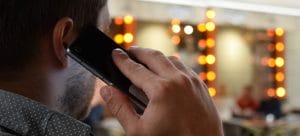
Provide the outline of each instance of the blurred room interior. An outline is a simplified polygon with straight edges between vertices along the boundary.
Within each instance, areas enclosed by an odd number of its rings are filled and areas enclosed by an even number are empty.
[[[169,56],[175,56],[191,68],[207,83],[209,92],[215,103],[224,124],[224,131],[226,135],[231,136],[239,135],[246,136],[300,136],[300,99],[299,84],[300,72],[296,66],[300,66],[300,48],[298,40],[300,36],[300,3],[296,0],[182,0],[109,0],[109,6],[112,19],[111,28],[108,34],[119,44],[126,48],[135,45],[159,50]],[[101,120],[96,123],[96,131],[106,131],[108,135],[124,135],[120,127],[102,105],[102,109],[95,111],[102,113]]]

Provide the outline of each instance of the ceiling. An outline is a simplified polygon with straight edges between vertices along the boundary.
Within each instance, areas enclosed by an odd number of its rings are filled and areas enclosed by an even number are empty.
[[[297,0],[232,0],[230,1],[245,2],[249,3],[262,4],[274,6],[281,6],[291,8],[296,8],[300,9],[300,2]],[[229,0],[225,0],[227,1]]]

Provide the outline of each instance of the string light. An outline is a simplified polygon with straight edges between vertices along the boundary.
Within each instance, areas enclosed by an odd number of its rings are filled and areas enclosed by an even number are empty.
[[[184,27],[184,31],[187,35],[191,35],[194,31],[193,27],[189,25],[188,25]]]
[[[282,72],[278,72],[277,74],[276,72],[275,78],[277,82],[282,82],[283,80],[284,82],[285,76]]]
[[[280,52],[284,51],[284,47],[285,48],[283,43],[282,42],[278,42],[276,45],[276,49],[279,53]]]
[[[207,79],[210,81],[214,81],[216,78],[216,73],[212,71],[209,71],[207,74]]]
[[[206,42],[207,44],[208,49],[209,48],[213,48],[215,45],[215,40],[211,38],[208,38]]]
[[[275,67],[275,59],[271,58],[269,58],[268,61],[268,66],[272,68]]]
[[[132,43],[134,38],[133,34],[131,33],[126,33],[124,36],[124,42],[127,43]]]
[[[116,34],[114,37],[114,41],[118,44],[122,44],[124,42],[124,38],[122,34]]]
[[[197,28],[199,32],[203,32],[202,33],[206,31],[206,24],[202,23],[201,23],[197,25]]]
[[[172,25],[172,31],[177,34],[178,33],[182,30],[181,29],[180,25]]]
[[[276,89],[276,95],[281,98],[286,96],[286,90],[282,87],[280,87]]]
[[[214,19],[216,16],[216,12],[214,10],[210,9],[208,11],[207,9],[206,15],[208,19]]]
[[[285,63],[284,59],[281,57],[277,57],[275,61],[276,66],[279,67],[283,67]]]
[[[275,97],[276,94],[274,89],[270,88],[269,90],[268,88],[267,95],[270,97]]]
[[[215,63],[216,59],[214,55],[208,55],[206,58],[206,62],[211,65]]]
[[[205,81],[207,78],[206,73],[205,72],[201,72],[200,74],[199,72],[199,76],[201,80]]]
[[[276,28],[275,30],[275,34],[278,36],[283,36],[285,32],[284,33],[284,29],[279,27],[280,28]]]
[[[175,20],[174,18],[171,22],[172,25],[180,25],[181,21],[180,20],[175,18]]]
[[[130,15],[126,15],[124,18],[125,25],[126,24],[132,24],[134,20],[134,17]]]
[[[178,45],[180,44],[181,40],[180,36],[176,35],[172,36],[172,40],[171,38],[173,44]]]
[[[198,41],[198,47],[202,49],[205,49],[206,47],[206,40],[202,39]]]
[[[208,90],[211,97],[215,97],[217,93],[217,92],[215,88],[210,87]]]
[[[213,22],[207,22],[206,25],[206,29],[209,31],[214,31],[216,27],[215,23]]]
[[[114,19],[114,23],[117,25],[122,25],[124,22],[122,17],[119,16]]]
[[[207,64],[206,63],[206,56],[205,55],[202,55],[198,56],[198,64],[203,65]]]

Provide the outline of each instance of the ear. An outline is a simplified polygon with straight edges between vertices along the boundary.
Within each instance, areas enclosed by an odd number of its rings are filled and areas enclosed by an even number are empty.
[[[68,61],[66,53],[67,53],[66,50],[74,40],[76,36],[76,30],[75,32],[74,27],[73,21],[72,19],[68,17],[63,17],[65,18],[60,19],[55,26],[53,32],[53,47],[56,59],[57,59],[60,66],[65,67],[68,65]]]

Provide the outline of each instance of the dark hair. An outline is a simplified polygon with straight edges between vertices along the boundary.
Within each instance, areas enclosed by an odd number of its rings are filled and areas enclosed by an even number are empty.
[[[98,15],[102,7],[104,7],[108,0],[0,0],[0,72],[11,71],[19,71],[23,69],[28,63],[32,63],[34,57],[38,57],[39,53],[38,54],[39,47],[38,43],[41,38],[47,36],[51,31],[55,25],[57,21],[63,17],[69,17],[73,19],[75,28],[78,30],[82,27],[87,24],[96,24]]]

